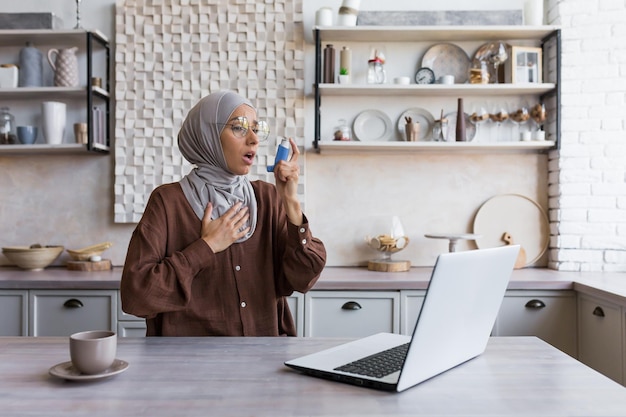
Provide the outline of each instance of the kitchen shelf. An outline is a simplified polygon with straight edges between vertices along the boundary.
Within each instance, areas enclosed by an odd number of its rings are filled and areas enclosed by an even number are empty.
[[[47,144],[17,145],[0,145],[0,156],[9,154],[14,155],[40,155],[63,154],[82,154],[87,155],[87,145],[70,143],[72,144],[67,144],[51,145]],[[108,148],[94,142],[93,147],[100,147],[102,152],[108,152]]]
[[[561,45],[561,34],[559,26],[527,26],[519,25],[505,26],[395,26],[313,27],[316,51],[314,87],[315,134],[313,145],[318,152],[378,151],[397,152],[428,152],[442,150],[453,152],[470,152],[478,150],[489,152],[544,152],[550,149],[558,149],[560,141]],[[549,117],[545,124],[547,141],[536,142],[464,143],[417,142],[370,142],[366,143],[322,141],[322,100],[329,100],[333,103],[339,103],[343,97],[359,98],[361,102],[373,103],[395,97],[405,100],[416,97],[426,101],[430,98],[456,98],[460,97],[479,98],[499,98],[508,100],[513,97],[537,100],[548,107]],[[518,43],[542,45],[545,70],[543,83],[457,84],[450,85],[434,84],[419,85],[414,83],[407,85],[385,84],[379,85],[322,83],[322,43],[387,43],[388,47],[402,43],[413,43],[424,49],[424,44],[446,42],[456,43],[501,41],[513,44]],[[324,132],[328,131],[328,123],[325,122]]]
[[[31,117],[38,112],[41,101],[64,101],[74,108],[74,118],[68,120],[65,129],[65,137],[73,137],[72,123],[87,121],[87,144],[65,143],[58,145],[37,144],[31,145],[0,145],[0,154],[25,154],[110,153],[110,118],[111,114],[110,73],[111,52],[108,38],[102,33],[96,30],[73,29],[65,30],[35,29],[36,30],[6,29],[0,31],[0,56],[7,61],[14,62],[18,57],[16,50],[29,42],[39,48],[46,62],[46,50],[77,46],[78,52],[80,78],[82,85],[75,87],[61,87],[53,86],[6,88],[0,89],[0,105],[11,107],[17,105],[28,108],[27,112]],[[95,77],[102,78],[102,86],[93,86],[91,80]],[[96,112],[103,115],[102,120],[97,117]]]
[[[547,151],[555,147],[555,141],[535,141],[503,142],[441,142],[429,141],[407,142],[400,141],[378,142],[342,141],[320,141],[318,144],[320,151],[324,153],[365,152],[379,153],[382,151],[395,152],[400,151],[404,154],[409,153],[449,151],[460,152],[487,151],[494,152],[512,152],[519,153],[528,152]]]
[[[535,96],[548,93],[554,90],[555,84],[551,83],[531,84],[506,84],[463,84],[447,85],[437,84],[419,85],[415,84],[407,85],[384,84],[380,85],[352,84],[345,85],[339,84],[319,84],[319,90],[321,95],[328,96],[361,96],[365,95],[374,96],[387,96],[391,94],[395,96],[452,96],[456,97],[460,95],[465,97],[472,96],[526,95],[531,95]]]
[[[555,26],[501,26],[496,25],[492,26],[366,26],[344,27],[314,27],[314,34],[318,28],[321,41],[359,42],[364,41],[387,42],[461,41],[490,41],[513,40],[542,39],[551,35],[559,27]]]
[[[32,42],[38,46],[52,46],[57,47],[68,42],[77,43],[81,43],[85,41],[85,37],[86,31],[82,29],[56,30],[52,29],[5,29],[0,31],[0,36],[3,46],[12,45],[23,45],[27,42]],[[109,40],[103,33],[97,30],[91,30],[86,33],[90,33],[96,41],[108,44]]]
[[[7,99],[60,99],[83,98],[87,93],[87,87],[19,87],[17,88],[6,88],[0,89],[0,100]],[[102,98],[109,98],[110,96],[106,90],[98,87],[92,87],[93,94]]]

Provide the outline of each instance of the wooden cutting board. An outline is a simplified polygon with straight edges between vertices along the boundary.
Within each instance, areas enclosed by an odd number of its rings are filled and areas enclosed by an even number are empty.
[[[411,265],[410,261],[406,260],[402,260],[396,261],[392,260],[388,261],[382,260],[369,260],[368,263],[368,270],[372,271],[383,272],[402,272],[410,270]]]
[[[104,258],[104,260],[92,262],[93,261],[67,261],[67,270],[84,271],[104,271],[112,269],[112,264],[110,260]]]

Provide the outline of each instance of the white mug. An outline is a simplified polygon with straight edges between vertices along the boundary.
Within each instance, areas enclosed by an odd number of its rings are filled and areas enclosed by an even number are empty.
[[[444,75],[439,78],[439,83],[442,84],[446,85],[450,85],[455,83],[455,76],[453,75]]]
[[[66,124],[66,104],[59,102],[49,101],[42,103],[42,130],[45,141],[49,144],[56,145],[63,143]]]

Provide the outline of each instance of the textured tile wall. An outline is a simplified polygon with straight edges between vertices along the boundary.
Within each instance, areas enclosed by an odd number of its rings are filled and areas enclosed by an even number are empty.
[[[268,120],[272,133],[269,140],[261,146],[251,178],[273,181],[273,175],[268,175],[265,168],[275,153],[277,135],[293,137],[302,150],[304,145],[304,42],[302,26],[302,0],[120,0],[116,4],[115,71],[115,199],[114,218],[117,223],[137,222],[141,217],[148,196],[157,185],[180,180],[190,169],[177,148],[176,139],[181,124],[189,109],[203,96],[222,89],[233,90],[249,98],[258,109],[259,117]],[[304,169],[302,165],[299,193],[302,201],[304,196]]]

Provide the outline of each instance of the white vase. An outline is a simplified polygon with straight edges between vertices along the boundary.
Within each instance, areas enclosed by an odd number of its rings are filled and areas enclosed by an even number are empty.
[[[42,130],[45,141],[49,144],[56,145],[63,143],[66,123],[66,103],[49,101],[42,103]]]
[[[539,26],[543,25],[544,17],[544,4],[543,0],[525,0],[524,5],[524,21],[525,25],[534,26]]]

